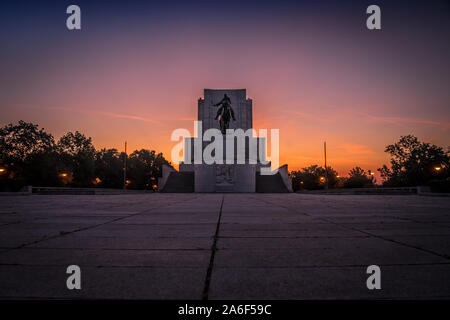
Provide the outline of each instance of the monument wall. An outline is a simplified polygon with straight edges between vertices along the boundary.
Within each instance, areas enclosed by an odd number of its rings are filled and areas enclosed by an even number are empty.
[[[230,120],[229,129],[240,129],[244,131],[253,128],[252,113],[252,100],[247,98],[245,89],[231,89],[227,90],[221,89],[216,90],[210,89],[204,89],[204,98],[198,99],[198,120],[202,122],[201,132],[196,133],[197,137],[185,138],[184,161],[179,164],[179,173],[189,173],[194,175],[194,192],[257,192],[256,180],[262,166],[271,166],[266,160],[267,151],[265,138],[250,136],[245,136],[245,143],[239,142],[240,138],[228,133],[220,135],[223,148],[223,163],[205,163],[202,157],[205,149],[211,142],[202,140],[205,131],[212,128],[220,130],[219,122],[215,118],[220,106],[214,106],[223,100],[225,94],[229,97],[236,121]],[[273,180],[282,185],[286,185],[286,181],[282,181],[279,173],[276,178],[260,180],[267,185],[274,185]],[[255,145],[256,159],[250,159],[250,145]],[[194,153],[199,151],[201,163],[195,163]],[[171,172],[168,180],[177,173]],[[227,150],[231,145],[233,149]],[[245,163],[237,163],[241,160]],[[226,162],[230,159],[232,163]]]
[[[230,121],[230,129],[242,128],[244,131],[252,127],[252,100],[246,98],[246,89],[204,89],[204,98],[200,98],[198,101],[198,120],[203,122],[203,132],[210,128],[215,128],[219,129],[218,121],[215,118],[218,108],[213,105],[222,100],[225,93],[230,98],[232,107],[235,113],[236,121]]]

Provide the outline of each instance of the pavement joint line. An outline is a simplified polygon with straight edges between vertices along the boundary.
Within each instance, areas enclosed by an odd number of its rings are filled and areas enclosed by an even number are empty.
[[[63,301],[67,300],[71,300],[74,298],[70,298],[62,296],[51,297],[45,296],[44,297],[38,296],[0,296],[0,299],[7,300],[9,299],[14,300],[20,299],[21,300],[63,300]],[[402,300],[427,299],[425,300],[434,299],[449,299],[450,296],[429,296],[426,295],[422,296],[396,296],[380,297],[376,297],[377,300]],[[89,298],[77,297],[77,299],[87,301],[97,301],[99,298]],[[352,300],[351,298],[345,297],[344,298],[340,297],[335,297],[335,299],[342,300]]]
[[[308,238],[315,239],[333,239],[354,238],[371,238],[371,236],[367,235],[363,235],[359,236],[220,236],[220,238],[227,239],[231,239],[235,238],[240,239],[260,239],[258,238],[267,239],[273,238],[276,239],[310,239]],[[288,230],[291,231],[300,231],[298,230]],[[265,230],[260,230],[263,231]]]
[[[222,195],[222,199],[219,212],[216,229],[213,242],[211,249],[211,254],[209,264],[207,270],[204,286],[202,296],[202,300],[208,300],[209,291],[212,273],[214,265],[215,251],[216,253],[217,247],[217,243],[219,236],[219,232],[222,213],[225,196],[226,195]]]
[[[450,256],[443,254],[441,254],[432,250],[427,249],[417,246],[412,245],[399,241],[385,237],[377,235],[367,231],[352,227],[348,227],[346,226],[333,221],[331,221],[325,218],[318,218],[333,224],[339,226],[348,230],[357,231],[375,238],[381,239],[385,241],[391,242],[396,244],[411,248],[431,254],[445,259],[450,260]]]
[[[15,224],[19,224],[24,222],[21,221],[16,221],[12,222],[4,223],[0,224],[0,227],[9,226]]]
[[[108,265],[110,266],[104,265],[83,265],[83,269],[88,268],[86,269],[109,268],[113,268],[136,269],[199,269],[203,269],[203,266],[179,266],[157,265],[149,265],[145,266],[139,265]],[[10,263],[12,264],[0,264],[0,266],[36,267],[57,267],[66,266],[67,268],[67,264],[16,264]]]
[[[316,269],[339,268],[367,268],[367,264],[351,264],[347,265],[343,264],[344,265],[307,265],[301,266],[303,265],[285,266],[216,266],[217,269],[292,269]],[[380,266],[390,267],[403,266],[441,266],[450,265],[450,263],[446,262],[434,262],[432,263],[407,263],[401,264],[403,263],[393,264],[377,264]]]
[[[450,225],[445,225],[447,222],[447,224],[450,222],[448,221],[419,221],[411,218],[395,217],[395,219],[400,220],[409,221],[420,224],[429,225],[436,226],[434,227],[450,228]]]
[[[193,222],[189,223],[123,223],[119,224],[122,225],[137,226],[135,225],[144,226],[161,225],[165,226],[169,225],[169,226],[188,225],[216,225],[216,222],[210,222],[204,223],[200,222],[198,223]]]
[[[69,247],[27,247],[22,249],[31,250],[74,250],[97,251],[208,251],[211,249],[209,248],[164,248],[156,249],[152,248],[148,249],[134,248],[101,248]]]
[[[318,269],[341,268],[367,268],[367,264],[344,264],[342,265],[296,265],[288,266],[284,265],[274,266],[216,266],[217,269]],[[84,265],[83,268],[148,268],[181,269],[179,268],[188,269],[202,269],[202,266],[186,266],[150,265]],[[381,264],[377,264],[380,266],[390,267],[403,266],[435,266],[450,265],[448,262],[437,262],[433,263],[413,263]],[[12,266],[35,267],[56,267],[67,266],[67,263],[57,264],[37,264],[15,263],[0,263],[0,266]]]
[[[205,280],[206,268],[211,257],[211,245],[216,241],[217,261],[213,260],[208,296],[208,300],[235,294],[246,296],[254,294],[264,297],[266,292],[252,285],[252,281],[259,281],[269,274],[273,274],[286,282],[289,297],[309,299],[311,295],[308,290],[296,289],[294,281],[302,281],[301,275],[315,274],[316,268],[320,274],[330,272],[344,275],[362,273],[366,265],[359,257],[360,253],[352,247],[359,241],[368,242],[369,247],[380,249],[373,257],[377,259],[373,263],[384,266],[394,275],[406,272],[406,277],[397,279],[401,290],[388,291],[375,296],[348,290],[340,299],[349,299],[355,296],[362,298],[390,299],[450,297],[445,282],[445,273],[450,271],[450,260],[436,257],[417,249],[406,249],[403,242],[449,255],[446,245],[450,236],[449,229],[427,220],[447,219],[443,211],[448,209],[447,202],[440,203],[436,210],[429,208],[428,218],[416,208],[399,201],[399,209],[395,211],[382,203],[374,209],[387,214],[374,219],[364,219],[372,214],[365,209],[375,204],[370,199],[366,199],[357,206],[351,204],[360,202],[346,199],[341,203],[334,203],[318,198],[315,206],[294,195],[263,195],[271,204],[262,201],[256,194],[248,204],[255,202],[255,206],[240,204],[248,200],[249,195],[222,195],[204,196],[196,203],[188,201],[177,203],[177,197],[173,197],[173,205],[160,209],[153,210],[133,218],[88,231],[82,232],[24,247],[22,251],[11,251],[0,257],[0,272],[12,270],[18,273],[23,271],[37,274],[46,269],[56,270],[74,253],[88,263],[87,268],[94,274],[106,272],[115,275],[127,277],[128,273],[149,275],[153,279],[152,274],[164,269],[169,269],[167,276],[172,274],[181,275],[196,273],[191,284],[197,288],[194,292],[188,291],[190,297],[201,298]],[[105,219],[93,219],[78,226],[73,219],[66,220],[59,217],[55,224],[47,225],[47,220],[41,219],[32,221],[34,208],[27,208],[29,215],[25,220],[26,228],[22,228],[23,224],[0,229],[0,233],[6,229],[7,233],[0,238],[8,240],[4,244],[11,248],[23,243],[55,235],[61,230],[69,230],[95,224],[134,213],[156,204],[150,200],[147,205],[140,203],[135,206],[138,210],[126,210],[121,215],[109,216]],[[196,227],[200,232],[192,232],[193,235],[202,235],[197,241],[169,240],[153,240],[146,237],[159,226],[143,225],[140,229],[128,223],[139,221],[169,221],[172,212],[182,211],[193,204],[201,210],[208,211],[213,221],[217,221],[219,208],[223,206],[220,216],[224,218],[215,229],[213,224],[194,226],[187,224],[172,227],[175,231]],[[310,249],[320,248],[336,241],[339,249],[342,243],[351,252],[343,258],[320,259],[291,259],[289,250],[279,256],[287,255],[287,260],[270,257],[270,252],[264,253],[260,245],[266,242],[275,243],[273,250],[287,246],[294,251],[301,252],[301,248],[294,248],[301,244]],[[242,255],[234,252],[241,249],[250,243],[249,247],[244,249],[261,251],[262,256],[256,254],[237,263],[226,258]],[[49,291],[4,291],[0,296],[25,296],[43,299],[35,295],[43,294],[49,296]],[[331,295],[338,299],[341,289],[336,292],[327,290],[327,287],[320,287],[311,293],[316,298],[329,299]],[[263,224],[277,224],[275,227],[284,229],[274,233],[268,225],[268,234],[262,230],[254,233],[247,230],[252,228],[263,229]],[[196,241],[204,251],[169,251],[171,247],[196,248]],[[157,232],[169,239],[180,236],[180,232],[165,231],[166,227],[159,227],[165,229]],[[185,288],[180,288],[178,280],[172,289],[168,290],[169,296],[182,294]],[[88,213],[88,208],[82,205],[78,207],[76,198],[70,209]],[[273,285],[272,281],[263,280],[261,286],[269,292]],[[249,284],[248,292],[233,288],[241,286],[242,281]],[[91,299],[103,293],[94,291],[84,298]],[[298,222],[294,225],[288,221],[305,221],[307,231],[299,227],[303,222]],[[422,220],[418,223],[407,219],[397,219],[392,214],[407,218]],[[61,250],[45,250],[54,246],[70,246]],[[187,218],[175,214],[172,221],[176,222]],[[125,257],[134,255],[145,257],[131,261]],[[52,281],[52,271],[44,272],[44,277]],[[420,276],[423,282],[413,283],[414,274]],[[185,210],[186,215],[194,219],[195,211]],[[351,220],[346,219],[351,212],[355,212],[355,223]],[[103,251],[97,247],[105,247],[120,251]],[[178,260],[179,253],[189,257],[183,261]],[[101,210],[101,206],[93,202],[93,210]],[[257,234],[271,236],[266,240],[260,236],[248,236]],[[337,277],[338,282],[345,284],[346,278]],[[168,250],[161,260],[158,252]],[[385,238],[398,240],[401,244],[395,244]],[[55,296],[68,297],[61,292],[55,292]],[[222,248],[227,241],[231,244],[229,249]],[[302,230],[285,233],[287,228]],[[127,202],[122,206],[132,208],[133,204]],[[290,273],[299,273],[298,277],[290,278]],[[226,205],[221,204],[222,199],[228,196]],[[229,284],[229,275],[237,282]],[[442,225],[449,226],[449,221],[440,221]],[[141,291],[138,296],[147,295],[147,291]],[[144,261],[145,267],[139,267],[140,260]],[[377,220],[383,221],[386,225],[379,225]],[[147,245],[159,249],[145,249]],[[405,250],[406,255],[395,255]],[[198,256],[202,259],[192,259],[192,255]],[[238,238],[235,240],[222,240],[225,238]],[[83,248],[70,248],[71,244]],[[160,275],[157,280],[165,284]],[[226,224],[230,222],[245,222],[236,224]],[[22,282],[20,277],[12,282]],[[238,209],[230,211],[230,205]],[[56,213],[50,210],[49,217]],[[59,254],[65,249],[68,254]],[[123,293],[119,290],[117,294],[122,297]],[[261,264],[262,259],[271,258]],[[115,291],[108,293],[115,297]],[[156,205],[166,205],[157,201]],[[167,212],[167,217],[159,215]],[[219,228],[216,239],[214,233]],[[218,283],[218,275],[223,278]],[[258,213],[247,216],[249,212]],[[249,229],[244,225],[248,221]],[[125,246],[131,249],[119,249]],[[205,203],[212,203],[206,208]],[[388,199],[383,203],[390,204]],[[126,232],[121,231],[122,225]],[[267,211],[269,217],[264,217]],[[257,227],[262,221],[261,228]],[[208,228],[207,233],[202,230]],[[30,229],[31,236],[27,236]],[[33,259],[34,255],[40,259]],[[155,213],[158,217],[152,218]],[[144,244],[141,239],[146,239]],[[251,246],[256,243],[256,248]],[[110,210],[120,211],[114,208]],[[294,237],[288,235],[299,235]]]
[[[449,255],[441,254],[432,250],[427,249],[417,246],[412,245],[399,241],[385,237],[381,236],[365,231],[354,228],[348,228],[351,230],[358,231],[365,234],[372,236],[372,237],[380,239],[397,244],[407,247],[411,248],[428,253],[445,259],[450,260],[450,256]]]
[[[149,209],[144,210],[139,212],[124,216],[120,217],[100,223],[70,231],[64,232],[64,231],[54,235],[50,236],[44,236],[43,238],[27,243],[22,244],[18,246],[1,251],[0,253],[9,252],[9,251],[16,250],[32,245],[45,241],[57,238],[71,234],[83,231],[88,230],[101,226],[118,221],[135,216],[147,213],[152,211],[155,209],[159,209],[170,206],[174,204],[185,202],[185,199],[172,203],[167,203],[160,206]],[[199,196],[196,197],[189,200],[190,202],[198,198]]]
[[[382,240],[398,244],[407,247],[411,248],[431,254],[445,259],[450,260],[450,256],[449,255],[441,254],[437,252],[431,250],[416,246],[408,244],[392,239],[381,236],[356,228],[352,227],[348,227],[338,223],[322,217],[317,217],[317,219],[327,222],[334,225],[339,226],[345,229],[360,232],[375,238],[382,239]],[[292,210],[299,213],[296,209],[294,206],[294,208],[290,208],[285,206],[279,206],[288,210]],[[265,200],[260,200],[267,203],[273,205],[273,203],[271,203]],[[301,213],[303,214],[308,216],[313,217],[313,216],[307,213]]]

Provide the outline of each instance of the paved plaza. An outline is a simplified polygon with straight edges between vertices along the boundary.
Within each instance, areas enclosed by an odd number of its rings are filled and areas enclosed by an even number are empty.
[[[411,298],[415,299],[450,298],[450,197],[369,195],[257,194],[155,194],[96,195],[41,195],[0,197],[0,298],[38,298],[199,299],[290,299]],[[366,286],[366,267],[377,264],[381,269],[381,290],[368,290]],[[70,264],[81,267],[81,290],[68,290],[66,269]]]

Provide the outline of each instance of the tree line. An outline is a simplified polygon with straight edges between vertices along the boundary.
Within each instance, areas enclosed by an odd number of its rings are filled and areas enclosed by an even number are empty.
[[[390,167],[384,165],[376,170],[380,172],[383,187],[400,187],[429,186],[433,191],[442,192],[450,192],[450,180],[449,176],[450,156],[450,146],[446,151],[442,148],[432,144],[419,141],[418,138],[412,135],[401,136],[396,143],[386,146],[385,150],[390,156]],[[327,166],[327,170],[323,167],[317,165],[313,165],[297,171],[291,171],[290,175],[292,179],[294,190],[300,190],[305,189],[309,190],[322,189],[326,187],[331,188],[354,188],[373,187],[376,182],[374,176],[374,172],[357,167],[350,170],[347,177],[340,177],[336,171],[331,167]]]
[[[96,150],[91,139],[78,131],[66,133],[58,140],[36,124],[20,121],[16,124],[8,124],[0,129],[0,191],[16,191],[27,185],[58,187],[87,187],[122,188],[124,184],[123,177],[124,162],[126,154],[115,149],[104,149]],[[384,165],[378,169],[385,187],[394,187],[428,185],[437,191],[450,192],[449,185],[450,146],[447,150],[432,144],[421,142],[414,135],[401,136],[396,143],[386,146],[385,150],[390,156],[390,167]],[[290,172],[294,190],[306,189],[310,190],[327,188],[352,188],[371,187],[376,183],[373,172],[357,167],[350,170],[347,177],[340,177],[332,167],[325,168],[317,165],[312,165],[300,170]],[[141,149],[133,152],[127,156],[127,172],[126,187],[132,189],[157,189],[157,178],[162,175],[162,164],[170,164],[164,157],[162,153],[158,153],[153,150]]]
[[[124,183],[123,176],[125,153],[114,149],[105,149],[96,150],[92,143],[92,139],[77,131],[65,133],[58,141],[49,133],[35,124],[19,120],[18,124],[8,124],[0,129],[0,191],[16,191],[27,185],[58,187],[87,187],[122,188]],[[132,189],[147,189],[151,190],[157,188],[157,178],[161,176],[163,164],[170,164],[164,157],[162,153],[158,153],[153,150],[142,149],[132,152],[127,158],[127,172],[126,187]]]

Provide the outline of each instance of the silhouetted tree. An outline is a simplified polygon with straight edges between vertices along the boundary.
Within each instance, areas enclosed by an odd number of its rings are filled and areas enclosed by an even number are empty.
[[[124,153],[120,154],[116,149],[102,149],[96,152],[95,157],[95,185],[106,188],[121,188],[123,185],[123,161]]]
[[[64,164],[68,169],[72,176],[72,186],[91,186],[95,178],[94,173],[94,165],[95,149],[92,143],[92,139],[87,137],[79,132],[77,130],[75,133],[69,132],[62,136],[59,140],[57,144],[58,151]]]
[[[127,177],[129,181],[128,188],[143,189],[153,189],[153,185],[157,185],[157,178],[162,176],[162,164],[171,164],[163,157],[162,153],[157,153],[152,150],[141,149],[135,151],[129,156],[127,164]]]
[[[442,180],[449,177],[450,149],[444,152],[443,148],[427,143],[420,142],[417,137],[410,135],[400,137],[399,141],[386,147],[385,151],[391,155],[391,169],[385,165],[378,169],[384,181],[384,185],[389,186],[415,186],[425,184],[434,179],[438,179]]]
[[[123,165],[125,154],[119,152],[115,149],[104,149],[96,151],[92,143],[92,139],[87,137],[78,131],[66,133],[56,143],[52,135],[41,129],[35,124],[19,121],[18,124],[9,124],[0,129],[0,191],[16,191],[25,185],[46,186],[63,186],[85,187],[96,186],[108,188],[123,188]],[[157,178],[162,175],[162,164],[171,164],[163,157],[162,153],[157,153],[153,151],[142,149],[131,154],[128,160],[128,170],[129,188],[152,189],[157,183]]]
[[[337,172],[333,169],[327,165],[327,171],[326,173],[325,168],[317,165],[313,165],[302,169],[298,171],[292,171],[290,174],[293,184],[293,189],[294,191],[302,189],[306,189],[310,190],[321,189],[325,188],[326,182],[326,174],[328,177],[328,188],[335,188],[338,180],[337,176]]]
[[[53,136],[45,131],[43,128],[39,129],[37,125],[23,121],[19,121],[18,124],[9,124],[0,129],[0,167],[3,169],[0,176],[0,187],[4,190],[14,191],[19,189],[26,184],[32,184],[39,181],[48,185],[56,185],[59,183],[56,175],[58,159],[58,155],[55,149],[55,144]]]
[[[344,187],[349,188],[356,188],[369,187],[374,185],[374,177],[360,167],[353,167],[349,172],[349,176],[344,181]]]
[[[54,139],[52,135],[46,132],[43,128],[39,129],[37,125],[20,120],[17,125],[9,124],[0,129],[0,153],[1,161],[7,163],[11,161],[21,162],[26,160],[29,155],[35,153],[45,152],[54,148]]]

